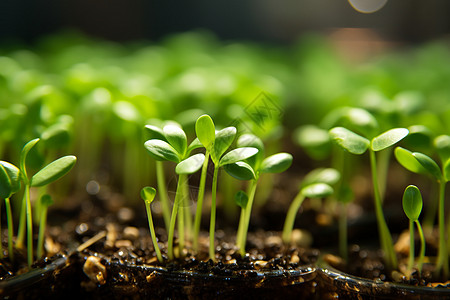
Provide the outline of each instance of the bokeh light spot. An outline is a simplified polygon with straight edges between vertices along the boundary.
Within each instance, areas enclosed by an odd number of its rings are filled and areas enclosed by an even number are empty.
[[[357,11],[363,13],[373,13],[381,9],[387,2],[387,0],[348,0],[351,6]]]

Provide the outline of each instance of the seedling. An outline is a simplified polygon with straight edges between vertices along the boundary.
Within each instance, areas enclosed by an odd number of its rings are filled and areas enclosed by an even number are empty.
[[[395,128],[387,131],[377,136],[370,140],[355,133],[343,127],[335,127],[329,131],[331,136],[335,142],[345,150],[353,154],[360,155],[364,153],[369,149],[374,195],[375,209],[377,220],[381,246],[385,253],[387,265],[391,268],[396,269],[397,267],[397,259],[395,254],[391,235],[386,222],[382,208],[382,199],[379,188],[378,179],[376,157],[376,153],[392,146],[407,136],[409,132],[407,128]]]
[[[20,163],[21,179],[25,186],[25,192],[22,204],[22,207],[18,239],[17,245],[19,248],[23,246],[23,242],[25,233],[25,218],[26,216],[27,236],[27,249],[28,265],[31,266],[33,259],[33,244],[32,217],[30,193],[30,187],[39,187],[47,185],[55,181],[69,172],[76,162],[76,156],[65,156],[58,159],[45,166],[30,178],[28,177],[26,168],[27,156],[29,152],[39,141],[39,139],[34,139],[27,143],[24,147],[21,153]]]
[[[251,213],[256,191],[257,184],[261,174],[268,173],[281,173],[288,169],[292,163],[292,155],[288,153],[278,153],[265,158],[264,156],[265,152],[264,146],[261,140],[253,134],[245,134],[240,136],[237,142],[237,147],[252,147],[258,149],[258,153],[252,156],[245,161],[241,161],[231,164],[225,165],[225,170],[232,176],[240,180],[251,180],[248,190],[248,196],[238,192],[236,200],[238,201],[238,206],[242,207],[239,225],[237,233],[237,240],[236,245],[240,250],[241,256],[245,256],[245,247],[247,238],[247,234],[250,221]],[[248,201],[244,201],[246,196]]]
[[[405,189],[402,201],[403,209],[409,220],[410,242],[410,248],[408,264],[408,277],[411,273],[414,262],[414,223],[416,224],[420,239],[421,243],[421,247],[418,261],[417,266],[420,274],[422,270],[423,261],[425,254],[425,241],[423,231],[419,221],[419,217],[422,210],[423,204],[422,197],[420,191],[415,185],[410,185]]]
[[[209,252],[210,258],[215,261],[215,253],[214,240],[215,232],[216,210],[216,199],[218,175],[219,168],[228,165],[244,160],[254,155],[258,152],[258,149],[253,147],[243,147],[232,150],[224,155],[224,154],[234,141],[236,134],[236,128],[231,126],[223,129],[216,132],[214,124],[209,116],[205,115],[197,119],[196,129],[198,138],[205,148],[208,154],[210,154],[214,167],[212,187],[210,226],[209,239],[210,237]],[[198,203],[198,209],[201,213],[201,207]]]
[[[399,163],[411,172],[429,175],[436,180],[439,186],[438,211],[439,241],[439,245],[437,267],[438,272],[442,271],[445,277],[447,277],[449,272],[447,246],[446,241],[447,237],[445,233],[445,190],[447,182],[450,181],[450,157],[443,164],[442,170],[439,166],[431,157],[419,152],[412,152],[406,149],[399,147],[397,147],[395,151],[395,155]]]
[[[53,200],[50,195],[46,194],[45,194],[40,198],[41,206],[40,224],[39,227],[38,243],[37,250],[37,259],[41,258],[43,254],[44,242],[44,238],[46,225],[47,213],[48,207],[54,203]]]
[[[9,163],[4,161],[0,161],[0,198],[5,200],[6,213],[7,217],[8,237],[8,250],[9,256],[11,261],[14,261],[13,244],[13,218],[10,201],[10,197],[15,193],[19,191],[21,186],[20,177],[20,173],[19,169],[15,166]],[[0,243],[0,255],[3,259],[3,252],[1,242]]]
[[[141,191],[141,198],[144,200],[146,208],[149,227],[154,248],[155,251],[159,262],[162,263],[163,261],[160,249],[158,245],[155,231],[153,223],[151,211],[151,207],[150,206],[154,199],[156,194],[156,190],[154,188],[150,187],[144,187]]]
[[[204,159],[203,154],[189,157],[191,151],[201,146],[196,138],[188,147],[186,135],[182,129],[178,126],[173,124],[167,124],[162,130],[163,136],[146,141],[144,145],[152,157],[158,161],[171,161],[177,163],[175,170],[179,175],[176,194],[168,229],[168,253],[169,259],[173,259],[173,240],[177,214],[180,209],[178,224],[179,246],[181,250],[184,246],[184,231],[186,226],[189,233],[192,231],[191,218],[188,209],[187,197],[184,193],[186,182],[186,175],[194,173],[202,166]]]
[[[291,242],[292,231],[293,231],[295,220],[296,215],[301,206],[301,205],[306,198],[321,198],[326,197],[332,195],[334,191],[332,187],[325,183],[313,183],[302,188],[294,199],[289,208],[284,225],[283,230],[282,237],[283,241],[287,244]]]

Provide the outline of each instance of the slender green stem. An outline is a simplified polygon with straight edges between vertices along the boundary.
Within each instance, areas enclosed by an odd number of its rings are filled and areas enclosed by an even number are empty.
[[[192,219],[190,210],[190,206],[189,199],[190,201],[189,192],[189,188],[188,181],[187,177],[185,177],[183,183],[183,193],[182,210],[184,214],[184,222],[186,234],[186,240],[190,241],[191,240],[193,235],[192,232],[193,231],[192,224]]]
[[[219,166],[215,165],[213,177],[212,188],[211,208],[210,225],[209,240],[210,238],[209,245],[209,254],[210,258],[214,261],[216,261],[215,254],[215,247],[214,240],[215,232],[216,210],[216,198],[217,186],[218,174]]]
[[[374,193],[375,209],[377,220],[380,237],[381,246],[385,253],[387,257],[386,262],[389,268],[393,269],[397,269],[397,260],[393,246],[392,238],[385,220],[382,208],[382,201],[379,190],[377,171],[376,156],[375,151],[370,150],[370,159],[372,175],[373,187]]]
[[[33,262],[33,229],[32,216],[32,212],[30,194],[30,187],[27,183],[26,188],[26,207],[27,227],[27,250],[28,264],[30,268]]]
[[[156,255],[159,262],[162,263],[163,261],[160,249],[158,244],[157,241],[156,235],[153,223],[151,209],[150,205],[150,201],[145,201],[145,203],[148,219],[149,229],[150,231],[153,244]]]
[[[27,204],[26,203],[27,192],[25,191],[23,195],[20,213],[19,220],[19,225],[17,238],[16,242],[16,246],[21,249],[23,249],[25,244],[26,223],[26,208]]]
[[[180,198],[180,193],[178,193],[179,190],[181,190],[181,180],[179,177],[177,185],[177,193],[176,192],[174,204],[172,210],[172,212],[168,234],[168,255],[170,260],[173,260],[174,256],[173,247],[173,241],[175,228],[176,220]]]
[[[445,218],[444,220],[445,214],[445,194],[446,182],[443,180],[439,182],[439,204],[438,213],[439,235],[439,244],[438,257],[437,268],[438,272],[442,270],[445,278],[447,278],[449,273],[448,258],[446,239],[445,228]]]
[[[0,222],[0,259],[3,259],[4,257],[3,251],[2,240],[2,236],[1,232],[2,234],[1,225],[1,219]],[[0,204],[0,216],[1,214],[1,202]]]
[[[170,218],[171,220],[170,211],[170,207],[168,198],[164,172],[163,163],[162,161],[156,161],[156,168],[157,180],[158,190],[160,191],[159,195],[160,197],[163,216],[167,232],[170,226]]]
[[[347,262],[348,260],[348,252],[347,223],[347,207],[346,203],[340,202],[338,202],[340,207],[339,222],[339,251],[342,258]]]
[[[421,244],[419,256],[417,264],[419,272],[419,275],[422,271],[422,268],[423,262],[425,255],[425,250],[426,244],[423,231],[421,226],[418,220],[415,221],[417,227],[420,239]]]
[[[180,184],[178,185],[176,193],[177,194],[175,200],[176,198],[178,209],[178,218],[177,222],[178,226],[178,243],[179,253],[181,257],[182,255],[182,250],[184,249],[185,245],[185,224],[184,203],[184,187],[183,189],[185,179],[185,175],[179,175],[178,179]]]
[[[241,247],[241,243],[240,245],[242,238],[243,232],[242,232],[244,227],[245,217],[245,208],[242,208],[241,210],[239,222],[236,239],[236,247],[240,249]]]
[[[39,259],[42,257],[43,253],[44,238],[46,225],[47,213],[47,206],[44,205],[41,209],[40,223],[39,226],[38,242],[37,249],[37,259]]]
[[[200,181],[199,186],[199,190],[198,194],[196,211],[194,223],[194,227],[193,246],[194,252],[198,252],[198,248],[199,240],[198,242],[201,223],[202,212],[204,196],[206,179],[208,165],[209,159],[209,153],[207,150],[205,154],[205,159],[203,163]]]
[[[389,165],[392,152],[391,148],[389,148],[384,150],[379,153],[377,168],[378,180],[378,187],[382,203],[383,203],[386,189],[388,171],[389,169]]]
[[[428,199],[433,200],[428,203],[427,202],[425,214],[424,218],[422,222],[424,231],[428,233],[431,233],[434,227],[436,219],[437,213],[438,215],[439,197],[438,195],[439,191],[439,185],[434,182],[433,183],[430,194],[428,198]]]
[[[282,238],[285,243],[290,243],[291,241],[291,233],[292,233],[295,221],[295,218],[300,207],[305,198],[301,192],[299,192],[289,207],[283,229]]]
[[[409,256],[408,263],[408,277],[409,275],[410,277],[414,262],[414,257],[415,249],[414,245],[415,241],[414,236],[414,222],[411,220],[409,220],[409,224],[410,242]]]
[[[239,244],[240,246],[240,253],[242,257],[244,257],[246,252],[245,249],[247,237],[248,230],[251,214],[253,204],[255,196],[256,189],[257,183],[257,179],[255,179],[251,181],[249,196],[248,201],[245,210],[244,227],[243,227],[240,238],[241,240]]]
[[[10,199],[8,198],[5,199],[6,209],[7,218],[8,234],[8,247],[9,257],[11,261],[14,261],[13,242],[13,217],[11,208]]]

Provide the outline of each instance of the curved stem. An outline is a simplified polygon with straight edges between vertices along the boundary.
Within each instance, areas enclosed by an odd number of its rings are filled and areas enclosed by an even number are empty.
[[[382,201],[379,190],[377,171],[376,156],[375,151],[370,149],[370,159],[372,175],[373,187],[374,193],[375,209],[377,220],[380,237],[381,246],[385,253],[387,257],[386,261],[389,268],[393,269],[397,269],[397,260],[393,246],[392,238],[385,220],[384,215],[382,208]]]
[[[162,263],[163,261],[160,249],[158,244],[157,241],[156,235],[153,223],[151,211],[150,202],[146,201],[145,200],[145,204],[148,218],[148,222],[152,240],[155,252],[156,252],[156,255],[159,262]]]
[[[27,207],[26,196],[27,192],[25,191],[23,195],[22,202],[20,210],[19,223],[18,233],[16,243],[17,248],[23,249],[24,247],[25,242],[26,224],[26,205]]]
[[[216,210],[216,198],[217,186],[218,172],[219,166],[215,165],[213,178],[212,187],[211,209],[210,223],[209,242],[209,254],[210,258],[214,261],[216,261],[215,255],[215,251],[214,238],[215,232]]]
[[[252,207],[254,201],[257,184],[257,179],[255,179],[251,181],[248,202],[245,209],[244,226],[241,232],[240,240],[241,238],[241,240],[239,244],[241,257],[244,257],[246,252],[245,249],[246,243],[249,224],[251,215]]]
[[[199,190],[198,194],[196,211],[194,223],[194,227],[193,246],[194,252],[198,252],[198,248],[199,240],[198,242],[201,223],[202,212],[204,196],[206,179],[208,165],[209,159],[209,153],[207,150],[205,154],[205,159],[203,163],[200,181],[199,186]]]
[[[438,255],[437,270],[439,271],[442,269],[444,277],[447,278],[449,273],[448,258],[445,229],[445,218],[444,220],[445,214],[445,191],[446,183],[443,179],[439,184],[439,204],[438,213],[439,235],[439,246]]]
[[[299,192],[291,204],[291,206],[289,207],[283,229],[282,238],[285,243],[290,243],[291,239],[291,233],[292,233],[295,221],[295,218],[300,207],[305,198],[301,192]]]
[[[156,166],[157,182],[159,193],[164,221],[166,228],[167,232],[170,227],[170,218],[171,220],[170,211],[170,207],[168,198],[164,172],[163,163],[162,161],[156,161]]]
[[[13,217],[11,208],[10,199],[8,198],[5,199],[6,209],[7,218],[8,234],[8,247],[9,257],[11,261],[14,261],[13,242]]]
[[[33,262],[33,229],[32,216],[32,212],[30,194],[30,187],[27,183],[26,188],[26,202],[27,232],[27,250],[28,264],[30,268]]]
[[[417,227],[420,239],[421,244],[419,256],[417,264],[419,272],[419,275],[422,271],[422,268],[423,262],[425,255],[425,249],[426,245],[423,231],[421,226],[418,220],[415,221]]]

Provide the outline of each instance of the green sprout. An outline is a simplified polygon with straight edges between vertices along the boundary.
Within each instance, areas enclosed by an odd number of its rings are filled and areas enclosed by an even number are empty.
[[[439,244],[437,267],[438,272],[442,271],[445,277],[449,275],[448,256],[445,229],[445,190],[447,182],[450,181],[450,157],[443,163],[442,170],[439,166],[431,157],[419,152],[412,152],[406,149],[399,147],[395,148],[395,155],[399,163],[408,170],[415,173],[426,174],[430,176],[436,180],[439,186],[438,207]]]
[[[335,169],[328,168],[324,169],[317,169],[312,171],[306,175],[301,185],[300,190],[292,202],[288,210],[283,228],[282,237],[283,241],[287,244],[291,242],[291,238],[297,213],[303,202],[306,198],[322,198],[330,196],[334,193],[334,189],[330,186],[334,184],[340,179],[340,174]]]
[[[288,169],[292,163],[293,158],[291,154],[287,153],[278,153],[265,158],[264,155],[265,153],[264,144],[259,138],[252,134],[245,134],[240,136],[237,142],[237,147],[250,147],[258,149],[257,154],[250,157],[244,161],[239,161],[232,164],[228,164],[224,167],[228,174],[240,180],[251,180],[248,190],[248,196],[239,191],[236,199],[238,206],[242,207],[236,241],[237,239],[236,246],[239,248],[241,256],[245,256],[246,251],[245,249],[252,208],[254,202],[257,184],[261,174],[268,173],[281,173]],[[243,200],[247,197],[247,201],[243,201]]]
[[[68,173],[76,163],[76,156],[64,156],[50,163],[41,169],[30,178],[28,176],[26,166],[27,158],[29,151],[39,142],[39,138],[32,140],[25,145],[21,153],[20,162],[21,179],[25,186],[25,192],[22,204],[21,216],[20,217],[19,232],[17,240],[17,247],[22,248],[24,244],[25,228],[25,217],[26,219],[27,241],[27,249],[28,265],[31,266],[33,259],[33,233],[32,212],[30,194],[30,187],[41,187],[49,184]]]
[[[11,207],[10,198],[13,194],[19,192],[21,184],[20,179],[20,170],[15,166],[9,163],[4,161],[0,161],[0,198],[5,199],[6,213],[7,217],[8,237],[8,250],[9,256],[11,261],[14,261],[13,244],[13,217]],[[1,242],[0,243],[0,258],[3,258],[3,252]]]
[[[224,155],[224,154],[234,141],[236,134],[236,128],[231,126],[223,129],[216,132],[214,123],[208,115],[203,115],[197,120],[196,127],[197,135],[199,140],[206,149],[206,154],[209,154],[214,165],[214,169],[212,185],[211,210],[210,221],[210,228],[209,237],[210,241],[209,246],[209,255],[211,259],[215,261],[215,251],[214,242],[216,215],[216,199],[218,175],[219,168],[241,161],[253,156],[258,153],[258,149],[253,147],[242,147],[232,150]],[[196,230],[199,230],[200,219],[198,212],[201,212],[202,199],[203,193],[202,179],[201,177],[199,196],[200,203],[197,203]],[[206,170],[206,162],[202,171],[202,178]]]
[[[414,262],[414,223],[416,224],[419,234],[421,243],[421,247],[418,262],[417,264],[419,272],[421,274],[423,262],[425,254],[425,241],[423,231],[419,221],[419,217],[422,210],[423,204],[422,197],[420,191],[417,187],[413,185],[409,185],[404,192],[402,201],[403,209],[409,220],[410,242],[410,248],[408,264],[408,275],[411,274],[412,269]]]
[[[372,181],[374,192],[375,211],[377,220],[381,246],[385,253],[386,257],[386,262],[389,268],[396,269],[397,267],[397,260],[393,245],[392,238],[384,216],[382,206],[383,200],[380,192],[380,188],[378,182],[378,171],[376,159],[376,153],[392,146],[407,136],[409,132],[407,128],[397,128],[391,129],[377,136],[370,140],[351,131],[343,127],[334,127],[329,132],[334,141],[345,150],[353,154],[360,155],[364,153],[369,149],[371,170],[372,174]]]
[[[43,254],[44,242],[45,229],[46,227],[47,213],[48,207],[54,203],[50,195],[46,194],[44,194],[40,199],[41,204],[41,208],[40,221],[38,238],[37,255],[36,253],[37,259],[41,258]]]
[[[141,189],[141,198],[144,200],[146,208],[149,227],[154,248],[155,251],[157,256],[158,261],[162,264],[163,260],[160,249],[158,245],[155,231],[151,212],[151,208],[150,206],[154,199],[156,194],[156,190],[153,188],[148,186]]]
[[[178,223],[179,246],[182,250],[185,240],[184,233],[185,227],[190,235],[192,231],[192,223],[187,202],[188,198],[185,194],[186,186],[187,182],[186,175],[194,173],[202,166],[204,159],[204,154],[197,154],[189,157],[191,151],[201,146],[196,139],[187,147],[187,137],[183,130],[178,126],[174,124],[168,124],[162,129],[163,139],[154,138],[149,140],[143,144],[153,158],[158,161],[171,161],[177,163],[175,170],[179,176],[178,180],[176,193],[168,228],[168,253],[169,259],[173,259],[174,255],[173,250],[173,240],[175,229],[177,213],[180,211]]]

